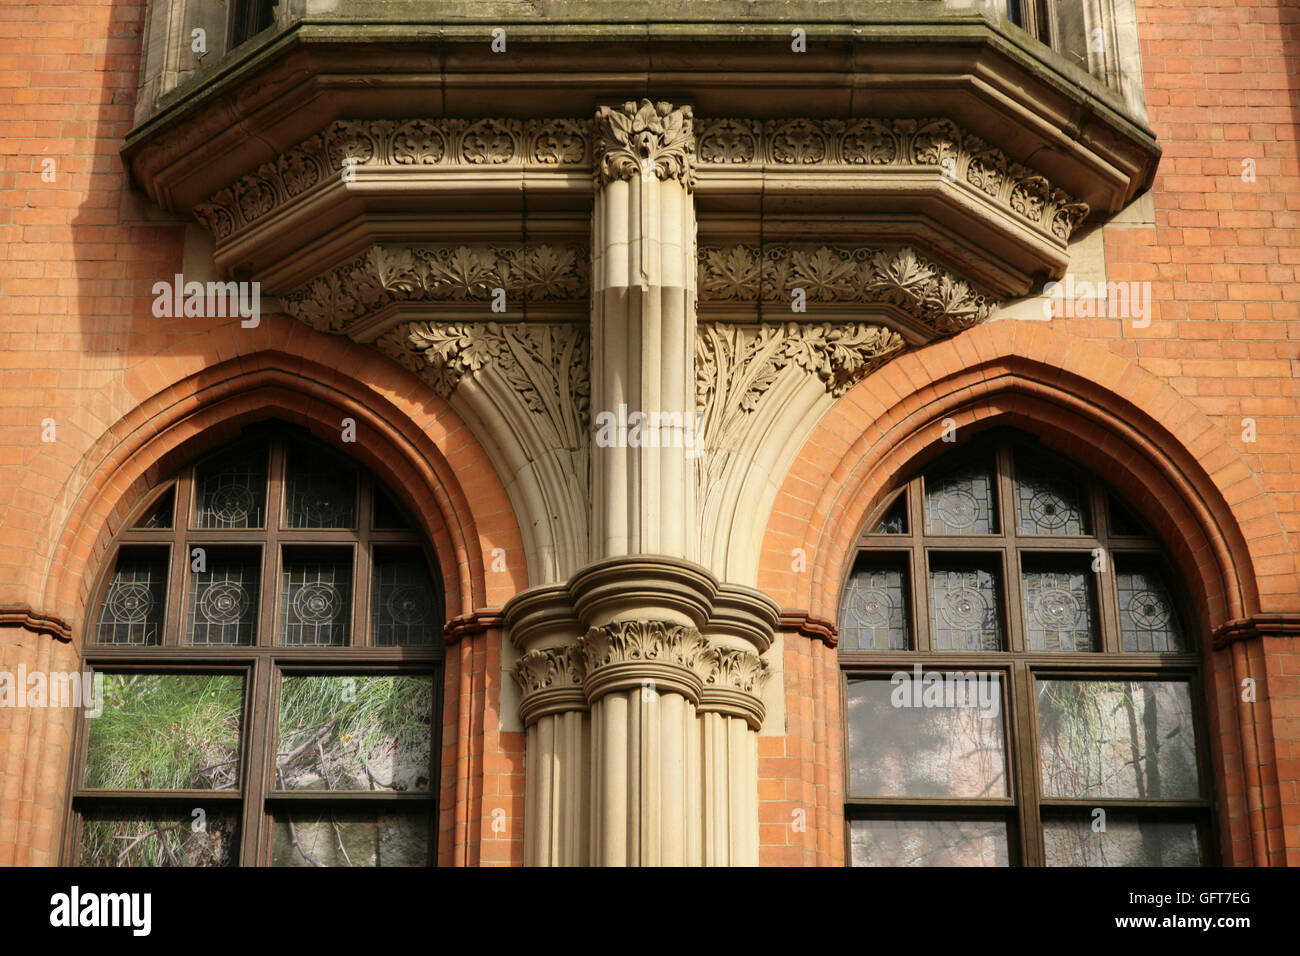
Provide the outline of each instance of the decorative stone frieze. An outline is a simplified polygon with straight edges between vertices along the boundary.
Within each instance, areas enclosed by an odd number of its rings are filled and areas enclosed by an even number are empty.
[[[945,118],[909,119],[855,118],[846,120],[797,118],[773,120],[715,118],[698,120],[698,159],[701,167],[721,166],[848,167],[938,167],[946,181],[966,183],[1024,220],[1065,242],[1088,213],[1090,208],[1054,186],[1039,173],[1006,157],[1002,152]]]
[[[516,309],[526,303],[584,300],[588,291],[589,255],[585,246],[541,244],[415,245],[378,244],[354,259],[281,296],[282,306],[289,315],[321,331],[347,333],[366,317],[383,308],[405,302],[445,303],[490,302],[498,289],[504,290],[506,306]]]
[[[598,187],[603,187],[616,180],[643,178],[680,181],[688,188],[695,187],[694,168],[695,141],[691,106],[675,107],[669,103],[643,99],[638,102],[628,101],[617,107],[599,107],[595,120],[595,180]]]
[[[794,290],[803,289],[808,303],[846,304],[883,303],[896,307],[916,323],[936,335],[955,333],[987,319],[997,304],[995,298],[976,289],[947,270],[906,247],[886,249],[840,245],[797,244],[744,245],[700,247],[698,287],[702,303],[771,303],[789,307]]]
[[[590,165],[590,122],[572,119],[531,119],[485,118],[479,119],[439,118],[435,119],[336,121],[323,131],[283,153],[275,162],[267,163],[195,206],[195,215],[220,241],[271,214],[275,209],[323,183],[343,179],[346,165],[351,168],[456,166],[491,167],[585,168]]]

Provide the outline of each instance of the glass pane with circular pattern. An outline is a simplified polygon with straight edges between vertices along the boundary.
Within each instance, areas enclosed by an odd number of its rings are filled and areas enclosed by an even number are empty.
[[[992,471],[988,461],[979,460],[960,464],[941,471],[937,470],[925,475],[926,519],[926,533],[941,535],[972,535],[997,533],[999,529]]]
[[[998,674],[966,672],[921,672],[901,671],[890,679],[849,677],[847,684],[850,778],[850,793],[854,796],[944,797],[969,798],[1006,796],[1007,786],[1001,679]]]
[[[285,676],[281,685],[275,789],[289,791],[366,791],[419,792],[431,790],[431,729],[434,684],[428,675],[359,675],[335,675]]]
[[[1044,561],[1026,556],[1022,580],[1028,650],[1035,651],[1091,652],[1101,651],[1101,646],[1093,588],[1092,573],[1081,568],[1070,568],[1054,561],[1044,566]]]
[[[850,820],[850,853],[852,866],[972,867],[979,866],[1009,867],[1008,828],[1004,821],[923,819]]]
[[[1192,649],[1182,630],[1174,602],[1162,574],[1153,567],[1126,567],[1123,562],[1117,561],[1116,573],[1122,646],[1126,652],[1185,653]]]
[[[976,650],[993,651],[1005,649],[1000,599],[1000,575],[994,561],[988,560],[977,563],[967,560],[932,558],[931,575],[931,626],[932,650]]]
[[[234,456],[227,455],[199,467],[197,474],[195,527],[220,529],[259,528],[264,525],[267,482],[267,450],[259,447],[245,450]]]
[[[356,474],[344,464],[313,450],[295,447],[289,450],[286,483],[286,526],[294,528],[353,528],[356,522]]]
[[[431,646],[439,640],[440,623],[437,611],[439,602],[427,565],[417,550],[376,549],[373,572],[371,607],[373,642],[376,646]]]
[[[342,646],[348,643],[351,622],[352,596],[352,554],[350,549],[307,549],[286,547],[284,551],[281,585],[279,627],[279,643],[291,646]]]
[[[87,721],[88,731],[83,787],[117,790],[232,790],[238,786],[241,724],[243,709],[243,678],[237,675],[146,673],[105,673],[100,688],[99,715]]]
[[[904,560],[863,554],[858,557],[843,598],[840,627],[840,649],[844,651],[867,650],[906,650],[910,647],[907,598],[907,572]]]
[[[260,552],[253,548],[213,548],[198,546],[190,549],[191,568],[188,613],[187,643],[194,645],[250,645],[255,643],[259,594]]]
[[[1190,688],[1183,680],[1127,680],[1113,681],[1051,679],[1038,681],[1037,705],[1043,794],[1048,797],[1079,798],[1102,797],[1156,799],[1196,798],[1200,792]]]
[[[1085,535],[1091,533],[1085,494],[1081,488],[1067,477],[1051,474],[1044,468],[1031,462],[1027,456],[1018,454],[1015,461],[1017,509],[1020,533],[1026,535]]]
[[[100,612],[95,631],[95,643],[109,645],[156,645],[161,643],[167,572],[167,553],[165,549],[123,548],[119,552],[116,566],[100,608]]]
[[[1105,812],[1104,829],[1096,827],[1092,809],[1077,811],[1074,816],[1045,819],[1043,827],[1047,866],[1127,867],[1180,866],[1199,866],[1204,862],[1198,824],[1192,822],[1166,821],[1138,814],[1102,808]]]

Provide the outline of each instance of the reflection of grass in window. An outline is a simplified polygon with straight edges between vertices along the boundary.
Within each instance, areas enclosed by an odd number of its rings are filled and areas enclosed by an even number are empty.
[[[192,816],[184,813],[180,819],[146,816],[117,819],[87,818],[83,824],[80,866],[228,866],[234,863],[236,825],[233,817],[208,815],[201,830],[197,830]]]
[[[104,681],[104,705],[102,714],[90,721],[84,786],[111,789],[231,789],[237,785],[242,694],[242,678],[224,675],[107,674]]]
[[[282,683],[276,786],[283,789],[367,790],[420,790],[429,788],[432,683],[427,676],[377,676],[331,677],[288,677]]]

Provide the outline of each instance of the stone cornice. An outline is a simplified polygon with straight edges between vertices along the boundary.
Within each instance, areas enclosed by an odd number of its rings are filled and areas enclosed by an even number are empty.
[[[695,185],[694,163],[695,142],[692,107],[674,107],[668,102],[654,102],[643,98],[639,102],[629,101],[617,107],[602,106],[597,110],[595,122],[595,182],[602,187],[613,181],[652,177],[661,180],[675,180],[692,190]]]
[[[71,641],[73,633],[71,625],[62,618],[57,615],[40,611],[26,605],[2,605],[0,609],[0,627],[19,627],[32,632],[46,634],[65,642]]]
[[[770,304],[789,314],[795,290],[802,289],[807,305],[843,305],[858,309],[871,302],[896,308],[913,337],[925,339],[961,331],[987,319],[997,304],[995,299],[908,247],[882,248],[842,245],[774,243],[761,245],[702,246],[699,250],[699,275],[697,284],[702,304]]]

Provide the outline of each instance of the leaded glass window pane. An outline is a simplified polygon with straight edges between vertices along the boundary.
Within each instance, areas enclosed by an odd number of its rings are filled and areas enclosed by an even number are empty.
[[[343,676],[285,676],[281,689],[275,788],[281,790],[382,791],[409,792],[431,790],[431,727],[434,685],[428,675],[347,675]]]
[[[1106,810],[1104,831],[1095,827],[1091,810],[1072,819],[1049,819],[1043,822],[1047,866],[1129,867],[1134,866],[1200,866],[1203,860],[1199,827],[1193,822],[1162,821],[1120,811]]]
[[[267,478],[267,458],[265,448],[245,452],[233,458],[223,458],[199,467],[197,474],[196,516],[194,526],[201,528],[260,528],[264,525]]]
[[[1026,569],[1022,576],[1028,649],[1033,651],[1095,652],[1101,649],[1091,572],[1082,570],[1052,569],[1048,570]]]
[[[439,603],[427,566],[417,552],[378,552],[372,575],[371,609],[373,642],[376,646],[428,646],[436,643],[440,630],[436,609]]]
[[[840,628],[840,647],[844,650],[906,650],[910,647],[907,599],[907,574],[903,560],[873,561],[866,556],[859,556],[843,598]]]
[[[151,506],[142,514],[135,527],[143,529],[170,529],[173,525],[173,517],[175,493],[172,488],[166,492]]]
[[[305,808],[296,812],[277,815],[273,829],[272,865],[279,867],[403,867],[426,866],[430,864],[431,813],[407,812],[378,808]]]
[[[881,517],[872,530],[873,534],[908,534],[907,507],[907,498],[905,493],[899,495],[895,501]]]
[[[855,796],[943,797],[966,798],[1006,796],[1006,751],[1002,716],[1001,679],[998,674],[966,672],[919,672],[907,669],[887,679],[849,678],[847,688],[850,776],[850,793]]]
[[[285,645],[342,646],[348,643],[351,619],[352,568],[350,552],[335,549],[311,552],[296,549],[285,549],[281,583],[279,642]]]
[[[347,467],[304,449],[292,448],[288,457],[286,500],[286,526],[296,528],[352,528],[356,522],[356,475]]]
[[[1027,535],[1085,535],[1091,533],[1085,495],[1078,485],[1063,476],[1048,474],[1046,470],[1035,466],[1022,454],[1016,457],[1016,499],[1020,533]]]
[[[225,867],[237,865],[239,822],[237,812],[204,806],[201,826],[190,807],[176,808],[157,807],[133,813],[96,809],[86,813],[83,821],[78,865],[104,867]]]
[[[1000,576],[992,562],[982,566],[941,562],[931,568],[931,619],[932,649],[937,650],[1003,650],[1004,642],[1000,602]]]
[[[100,715],[88,721],[87,753],[83,781],[84,787],[120,790],[231,790],[238,786],[241,723],[243,708],[243,678],[235,675],[141,673],[104,673],[101,688]]]
[[[1131,652],[1182,653],[1192,650],[1182,631],[1174,602],[1161,574],[1154,569],[1128,570],[1118,566],[1116,570],[1122,649]]]
[[[119,553],[117,564],[101,606],[95,633],[95,644],[156,645],[160,643],[165,600],[167,567],[166,552],[162,550],[122,548]]]
[[[1038,715],[1043,792],[1046,797],[1194,798],[1200,795],[1190,689],[1186,682],[1149,680],[1098,681],[1053,679],[1038,681]]]
[[[926,477],[926,533],[958,535],[990,534],[998,532],[997,514],[992,473],[986,460],[966,463]]]
[[[409,528],[409,523],[399,507],[392,500],[389,495],[377,487],[374,492],[373,527],[377,529],[405,529]]]
[[[187,641],[190,645],[250,645],[255,642],[259,589],[258,552],[251,550],[233,550],[202,548],[191,548],[191,565]],[[203,570],[193,570],[195,561],[202,561]]]
[[[855,820],[850,822],[851,862],[853,866],[1009,866],[1008,829],[1004,821],[954,820],[905,819]]]

